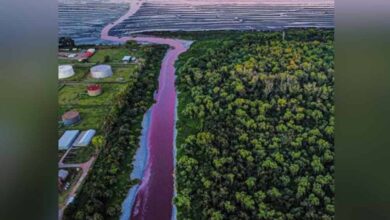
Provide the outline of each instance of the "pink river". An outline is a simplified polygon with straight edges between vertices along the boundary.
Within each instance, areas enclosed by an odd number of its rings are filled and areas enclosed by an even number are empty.
[[[131,216],[131,220],[168,220],[172,219],[174,188],[174,140],[175,118],[176,99],[175,80],[175,69],[174,65],[180,54],[188,50],[189,42],[175,39],[152,37],[117,37],[109,35],[109,31],[115,26],[134,14],[143,4],[142,0],[131,1],[130,9],[127,13],[114,22],[105,26],[101,33],[101,39],[117,42],[125,42],[129,40],[133,40],[142,43],[165,44],[171,46],[166,54],[162,63],[159,78],[159,84],[157,93],[155,97],[156,102],[151,109],[151,119],[148,136],[148,157],[147,166],[144,172],[144,175],[138,190],[133,207],[128,208],[132,209]]]

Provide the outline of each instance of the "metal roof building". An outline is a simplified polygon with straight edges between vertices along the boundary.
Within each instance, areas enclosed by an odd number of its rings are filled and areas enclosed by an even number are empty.
[[[130,61],[132,58],[132,56],[124,56],[122,60],[124,62],[130,62]]]
[[[78,147],[85,147],[89,145],[92,139],[96,133],[97,132],[93,129],[88,129],[90,130],[84,131],[78,136],[73,145],[73,146]]]
[[[65,181],[69,174],[70,173],[66,170],[62,169],[60,170],[59,170],[58,174],[58,178],[63,181]]]
[[[77,137],[78,133],[79,135],[79,130],[67,130],[69,131],[65,131],[65,132],[59,140],[58,149],[61,150],[66,150],[70,148],[68,147],[71,147],[74,141]]]

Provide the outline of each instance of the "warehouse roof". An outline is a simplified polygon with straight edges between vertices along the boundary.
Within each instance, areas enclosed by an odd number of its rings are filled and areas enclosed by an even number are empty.
[[[73,145],[73,146],[78,147],[85,147],[89,145],[96,132],[95,130],[91,129],[90,130],[84,131],[79,135]]]
[[[67,150],[70,146],[71,148],[72,144],[76,138],[79,133],[79,131],[77,130],[67,130],[69,131],[65,131],[65,132],[59,140],[58,150]]]

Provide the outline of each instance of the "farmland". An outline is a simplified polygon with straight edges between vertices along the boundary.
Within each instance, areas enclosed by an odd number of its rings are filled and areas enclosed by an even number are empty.
[[[59,36],[66,36],[74,38],[77,44],[92,44],[107,43],[100,40],[100,29],[106,24],[114,20],[126,11],[128,10],[128,4],[124,3],[113,3],[101,1],[96,1],[90,0],[82,2],[78,1],[60,1],[58,7],[58,16]]]
[[[132,16],[110,31],[112,35],[123,36],[133,33],[138,33],[148,31],[155,31],[170,30],[177,31],[182,30],[186,31],[207,30],[270,30],[279,28],[298,27],[333,27],[334,18],[333,3],[328,1],[285,1],[278,4],[268,1],[249,1],[228,3],[230,1],[212,1],[208,2],[188,1],[177,1],[173,2],[152,0],[153,1],[146,1],[138,11]]]
[[[204,1],[187,0],[173,1],[150,0],[145,2],[135,14],[119,24],[110,31],[110,34],[116,36],[125,36],[131,33],[168,30],[178,31],[221,30],[271,30],[280,28],[297,27],[334,27],[334,2],[329,0],[307,0],[293,1],[275,0],[277,1],[259,0],[232,1],[226,0]],[[101,40],[99,36],[104,24],[110,23],[124,14],[128,10],[130,1],[87,0],[82,2],[74,1],[60,1],[59,6],[59,18],[60,36],[69,36],[75,39],[77,43],[89,44],[112,43],[112,42]]]

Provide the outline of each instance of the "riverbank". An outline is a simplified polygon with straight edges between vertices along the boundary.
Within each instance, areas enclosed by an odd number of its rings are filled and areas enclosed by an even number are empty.
[[[133,164],[133,170],[130,176],[130,180],[137,180],[141,181],[143,178],[148,159],[148,150],[147,145],[149,129],[150,125],[151,112],[152,111],[148,110],[143,119],[142,124],[142,134],[140,140],[140,146],[135,156]],[[134,203],[140,184],[138,183],[130,188],[129,192],[127,196],[122,205],[122,213],[119,220],[129,220],[131,216],[131,208],[128,207],[133,207]]]

